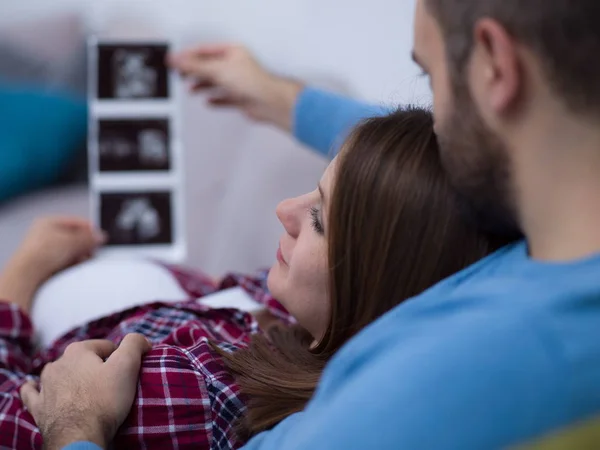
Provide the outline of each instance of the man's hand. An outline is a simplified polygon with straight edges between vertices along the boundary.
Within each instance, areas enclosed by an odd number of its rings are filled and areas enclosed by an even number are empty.
[[[64,217],[49,217],[35,221],[31,227],[23,242],[7,264],[0,276],[0,298],[18,304],[25,312],[29,312],[32,300],[38,287],[54,274],[70,266],[88,259],[96,249],[100,245],[105,241],[103,234],[95,230],[89,222],[83,219]]]
[[[144,336],[137,334],[128,334],[118,347],[110,341],[100,340],[90,340],[69,345],[61,358],[54,362],[46,365],[41,375],[39,392],[36,385],[30,382],[22,386],[20,393],[23,403],[31,413],[40,429],[46,450],[57,450],[76,441],[90,441],[105,449],[129,413],[135,396],[141,361],[143,354],[150,350],[151,346]]]
[[[218,106],[238,107],[252,119],[272,123],[287,131],[291,131],[293,109],[298,95],[304,86],[300,83],[274,75],[265,70],[244,46],[222,44],[218,45],[196,47],[168,57],[168,63],[182,74],[193,79],[192,91],[210,90],[209,103]]]

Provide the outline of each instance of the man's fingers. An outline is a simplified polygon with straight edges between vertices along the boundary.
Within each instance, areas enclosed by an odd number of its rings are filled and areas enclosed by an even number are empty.
[[[222,62],[217,60],[187,59],[189,60],[182,61],[177,67],[184,75],[193,77],[204,82],[218,85],[219,83],[220,75],[223,70]]]
[[[143,335],[135,333],[132,333],[125,336],[118,347],[107,360],[106,364],[113,366],[131,373],[135,373],[139,372],[142,356],[146,353],[151,350],[152,346],[148,340]]]
[[[210,44],[208,45],[202,45],[197,47],[193,50],[195,55],[199,57],[221,57],[225,55],[225,54],[236,46],[233,44]]]
[[[40,393],[38,389],[36,384],[32,381],[28,381],[20,388],[20,396],[22,401],[25,406],[31,413],[35,418],[38,412],[40,401]]]
[[[103,359],[107,359],[117,348],[116,344],[110,341],[106,340],[89,340],[80,342],[70,345],[77,346],[87,351],[95,353],[99,357]]]
[[[172,65],[176,66],[181,62],[188,59],[199,58],[217,58],[225,56],[225,54],[235,46],[231,44],[214,44],[210,45],[202,45],[168,55],[167,62]]]
[[[244,103],[244,99],[238,96],[222,93],[224,94],[216,94],[209,97],[208,102],[213,106],[221,107],[238,106],[242,106]]]
[[[62,226],[78,228],[84,228],[93,229],[93,224],[88,220],[80,217],[74,216],[57,216],[57,217],[50,218],[57,224]]]
[[[193,92],[215,88],[217,86],[216,85],[208,80],[196,80],[191,84],[190,89]]]

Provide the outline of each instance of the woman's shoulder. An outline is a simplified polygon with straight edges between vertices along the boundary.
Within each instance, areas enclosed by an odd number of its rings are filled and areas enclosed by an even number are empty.
[[[251,314],[231,309],[206,309],[203,315],[201,307],[198,313],[199,317],[172,328],[168,336],[160,340],[146,358],[153,355],[168,355],[188,359],[198,372],[203,374],[207,380],[217,379],[221,374],[222,368],[221,358],[215,348],[219,348],[225,351],[233,351],[247,346],[253,334],[260,332],[257,322]],[[196,309],[198,305],[188,307]]]
[[[236,349],[234,345],[219,339],[213,341],[207,337],[202,328],[191,325],[176,329],[168,338],[153,346],[152,350],[145,356],[140,373],[140,378],[136,400],[116,442],[119,448],[226,448],[235,448],[239,446],[233,428],[237,419],[244,413],[245,407],[233,375],[227,371],[213,345],[226,349]]]

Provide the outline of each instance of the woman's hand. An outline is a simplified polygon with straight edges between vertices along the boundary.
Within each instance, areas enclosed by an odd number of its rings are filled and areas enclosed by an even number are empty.
[[[11,258],[0,276],[0,298],[18,304],[25,312],[29,313],[33,298],[38,288],[54,274],[71,266],[90,258],[98,246],[106,241],[103,233],[96,231],[88,221],[76,218],[60,217],[47,217],[34,222],[20,247]]]
[[[245,47],[237,45],[220,44],[197,47],[169,56],[168,63],[182,74],[193,79],[192,91],[210,90],[209,103],[217,106],[236,107],[240,109],[253,119],[272,123],[287,131],[291,131],[293,111],[297,97],[303,87],[301,83],[271,74],[263,67]]]

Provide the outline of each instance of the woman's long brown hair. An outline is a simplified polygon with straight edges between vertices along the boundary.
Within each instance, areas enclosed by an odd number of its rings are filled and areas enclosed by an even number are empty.
[[[236,374],[236,379],[247,401],[247,412],[237,428],[242,440],[270,428],[291,414],[302,410],[312,396],[326,363],[342,345],[360,330],[397,305],[487,255],[505,242],[482,233],[463,219],[460,212],[463,208],[460,198],[455,194],[441,166],[431,112],[417,108],[407,108],[383,117],[368,119],[357,127],[347,140],[340,155],[327,223],[329,274],[329,296],[331,303],[331,315],[325,335],[315,348],[310,348],[313,338],[303,328],[277,326],[268,330],[266,336],[258,335],[253,338],[248,348],[232,353],[221,353],[228,368]]]

